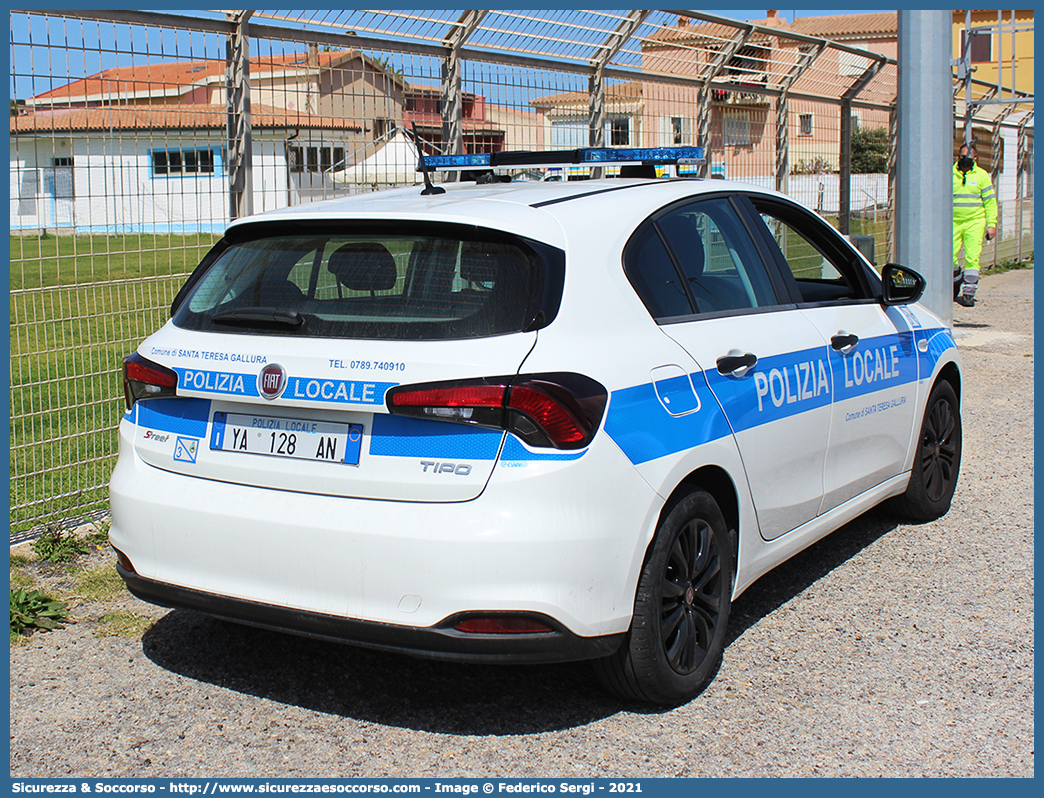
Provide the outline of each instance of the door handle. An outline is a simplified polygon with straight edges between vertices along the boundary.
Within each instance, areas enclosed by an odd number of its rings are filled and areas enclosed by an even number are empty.
[[[852,350],[858,343],[859,339],[857,335],[848,333],[843,330],[831,337],[831,347],[842,354],[846,354]]]
[[[736,377],[742,377],[756,364],[758,360],[757,356],[752,353],[744,353],[737,349],[733,349],[725,355],[718,358],[716,362],[718,371],[723,375],[730,375]]]

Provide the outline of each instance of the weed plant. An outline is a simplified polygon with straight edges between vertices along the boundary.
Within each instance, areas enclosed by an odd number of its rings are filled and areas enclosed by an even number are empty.
[[[12,636],[18,635],[25,636],[39,630],[48,631],[56,629],[68,622],[68,611],[65,604],[37,590],[30,591],[20,588],[10,590],[10,628]]]

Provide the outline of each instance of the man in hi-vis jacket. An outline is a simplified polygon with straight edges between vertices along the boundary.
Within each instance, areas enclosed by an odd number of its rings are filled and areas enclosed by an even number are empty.
[[[965,255],[965,269],[963,273],[963,285],[957,282],[955,300],[963,306],[973,308],[979,279],[979,259],[983,243],[983,237],[990,241],[996,234],[997,208],[996,196],[988,173],[977,165],[977,153],[974,146],[962,145],[959,151],[959,157],[953,169],[953,252],[955,273],[959,273],[958,255],[963,244]]]

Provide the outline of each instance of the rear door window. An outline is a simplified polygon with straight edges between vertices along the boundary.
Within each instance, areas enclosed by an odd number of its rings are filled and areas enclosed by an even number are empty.
[[[654,217],[639,230],[625,251],[625,271],[629,280],[653,317],[660,321],[672,318],[715,313],[741,312],[778,305],[777,294],[767,269],[737,211],[725,196],[672,207]]]

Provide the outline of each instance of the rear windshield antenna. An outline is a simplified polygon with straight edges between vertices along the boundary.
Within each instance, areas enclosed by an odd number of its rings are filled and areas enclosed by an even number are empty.
[[[421,196],[436,195],[446,193],[446,188],[435,186],[431,183],[428,170],[425,162],[425,158],[419,137],[416,130],[416,125],[414,121],[411,125],[414,140],[417,150],[419,162],[418,167],[422,174],[424,179],[425,187],[421,192]]]

